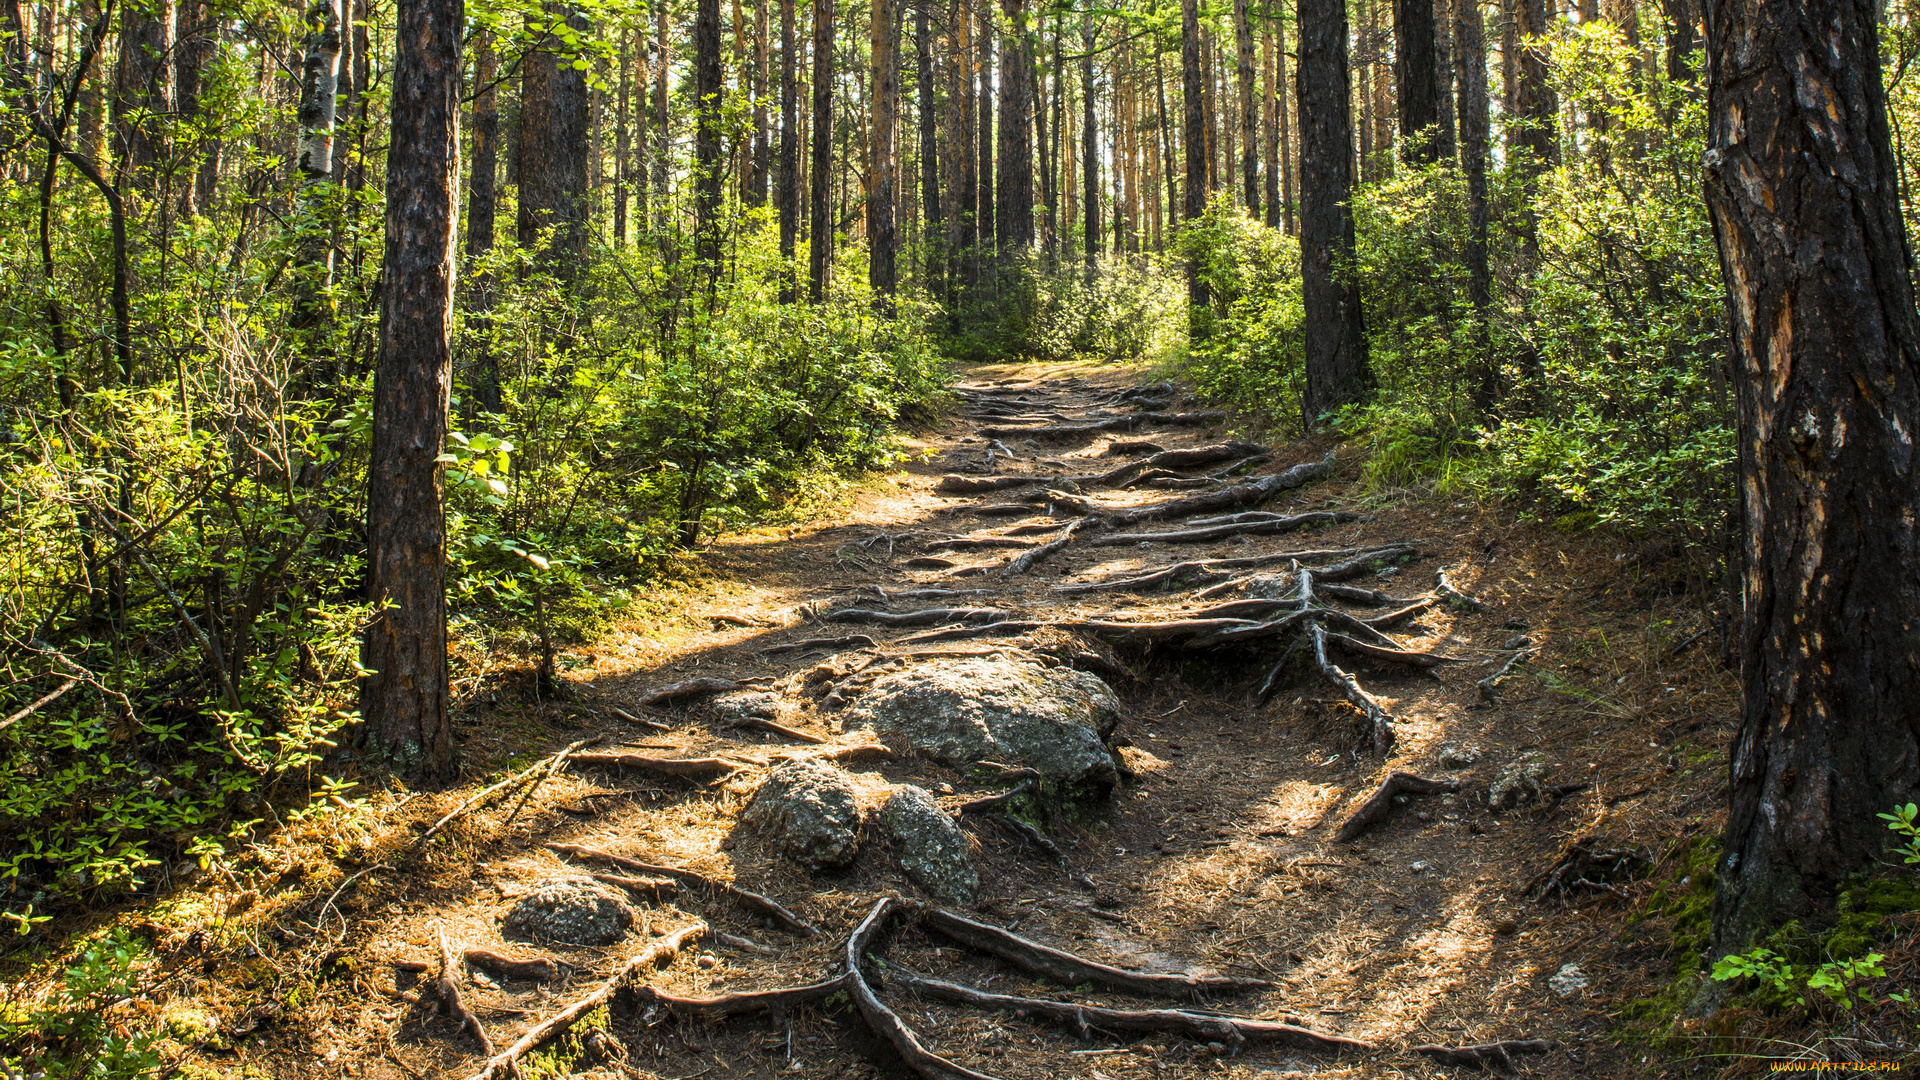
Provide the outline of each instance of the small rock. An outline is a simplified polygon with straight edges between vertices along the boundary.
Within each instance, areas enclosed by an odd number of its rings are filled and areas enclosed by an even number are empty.
[[[1414,861],[1410,867],[1411,871],[1415,873],[1422,873],[1429,869],[1431,864],[1425,861]]]
[[[1589,985],[1589,979],[1577,964],[1567,963],[1548,979],[1549,988],[1557,995],[1563,998],[1574,996]]]
[[[509,939],[546,943],[598,946],[618,943],[635,923],[635,913],[625,897],[613,889],[590,880],[557,879],[540,883],[517,900],[503,919],[502,934]]]
[[[722,721],[731,722],[752,718],[773,720],[778,718],[780,699],[777,695],[763,691],[742,691],[723,695],[713,698],[709,705]]]
[[[896,789],[882,807],[882,817],[894,842],[895,852],[905,873],[918,887],[942,903],[962,905],[973,903],[980,885],[967,837],[927,790],[909,784]]]
[[[780,853],[811,870],[845,867],[857,856],[861,816],[852,777],[839,768],[822,762],[804,759],[787,762],[772,771],[755,794],[742,818],[743,823],[762,832]]]
[[[1442,747],[1439,758],[1439,762],[1443,768],[1456,769],[1469,767],[1481,760],[1482,754],[1478,747],[1465,745],[1447,745]]]
[[[1296,587],[1290,576],[1279,574],[1261,574],[1250,577],[1245,588],[1245,594],[1248,598],[1277,600],[1285,598],[1294,592]]]
[[[1504,650],[1514,650],[1526,648],[1533,644],[1533,640],[1527,634],[1518,634],[1506,640],[1501,647]]]
[[[1543,782],[1550,766],[1539,752],[1529,752],[1509,765],[1489,789],[1488,804],[1491,809],[1506,809],[1544,796]]]
[[[1416,817],[1419,822],[1430,822],[1432,817],[1430,812],[1423,810],[1416,813]]]

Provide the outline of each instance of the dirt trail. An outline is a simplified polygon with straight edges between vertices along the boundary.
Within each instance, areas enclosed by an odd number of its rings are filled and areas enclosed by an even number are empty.
[[[572,718],[547,746],[602,735],[593,752],[711,763],[664,776],[659,766],[576,765],[544,782],[521,810],[514,798],[451,823],[420,876],[348,891],[337,937],[363,997],[335,995],[239,1055],[279,1075],[470,1076],[482,1062],[468,1033],[392,995],[429,989],[434,974],[395,973],[394,961],[433,961],[442,931],[455,948],[540,951],[499,941],[503,906],[545,877],[621,871],[547,849],[560,842],[695,871],[772,898],[822,930],[804,938],[697,886],[646,908],[654,935],[706,920],[726,937],[688,946],[647,980],[669,995],[719,995],[814,983],[842,974],[847,937],[883,896],[918,897],[878,841],[847,871],[811,875],[776,857],[735,822],[765,767],[785,757],[828,754],[853,742],[835,709],[875,673],[936,653],[1029,655],[1094,671],[1117,690],[1126,713],[1113,742],[1131,775],[1107,808],[1041,822],[1066,866],[1016,827],[967,813],[983,888],[970,917],[1122,969],[1269,980],[1271,987],[1183,1006],[1082,985],[1069,990],[899,920],[867,949],[870,981],[931,1052],[995,1078],[1425,1076],[1451,1071],[1408,1048],[1550,1038],[1556,1048],[1515,1062],[1535,1076],[1630,1076],[1641,1052],[1616,1046],[1613,1009],[1662,981],[1662,958],[1623,929],[1648,867],[1715,808],[1710,768],[1730,690],[1698,649],[1674,651],[1679,605],[1629,597],[1634,561],[1596,543],[1531,532],[1466,502],[1364,495],[1346,452],[1322,444],[1253,447],[1171,387],[1144,387],[1114,368],[978,368],[960,384],[958,413],[918,445],[919,461],[824,521],[728,539],[708,559],[713,577],[679,617],[634,624],[573,658],[574,702],[541,715]],[[573,1070],[646,1077],[912,1076],[840,995],[709,1025],[623,995],[611,1018],[626,1061],[563,1040]],[[1236,1051],[1225,1033],[1120,1032],[1095,1015],[1089,1031],[880,986],[880,971],[904,970],[1001,994],[1138,1009],[1214,1009],[1373,1044],[1365,1053],[1254,1038]],[[565,984],[469,978],[462,996],[501,1048],[597,985],[651,939],[638,933],[612,949],[543,950],[574,969]],[[913,781],[957,803],[1004,786],[901,756],[854,752],[843,759],[873,804],[894,784]],[[784,690],[778,726],[724,726],[699,693],[643,705],[649,691],[700,677]],[[1435,792],[1380,800],[1385,815],[1335,835],[1394,771],[1442,782]],[[1513,807],[1489,808],[1489,791],[1510,773]]]

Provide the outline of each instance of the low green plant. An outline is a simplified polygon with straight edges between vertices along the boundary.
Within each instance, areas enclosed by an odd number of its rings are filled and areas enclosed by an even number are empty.
[[[1750,978],[1758,981],[1769,996],[1777,1000],[1791,999],[1797,1005],[1807,1005],[1806,991],[1816,991],[1841,1008],[1852,1009],[1855,1002],[1856,984],[1868,979],[1885,977],[1884,955],[1877,952],[1846,960],[1828,961],[1812,968],[1794,965],[1785,957],[1765,947],[1757,947],[1742,954],[1729,954],[1714,964],[1710,977],[1719,982],[1732,982]]]
[[[0,1001],[0,1073],[41,1075],[51,1080],[86,1077],[90,1080],[131,1080],[159,1075],[162,1061],[156,1046],[160,1036],[113,1014],[116,1007],[140,992],[139,970],[147,958],[146,949],[120,929],[88,944],[68,967],[59,983],[40,1000]]]
[[[1887,822],[1888,829],[1905,838],[1904,844],[1896,849],[1896,853],[1902,855],[1906,865],[1920,865],[1920,807],[1913,803],[1909,803],[1904,806],[1896,807],[1893,813],[1882,813],[1876,816]]]

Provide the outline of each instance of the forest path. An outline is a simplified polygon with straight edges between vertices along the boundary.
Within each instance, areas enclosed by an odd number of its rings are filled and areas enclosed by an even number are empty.
[[[649,981],[671,995],[717,995],[815,983],[844,971],[845,938],[884,895],[918,896],[878,841],[845,871],[809,874],[775,854],[737,820],[768,765],[858,744],[837,711],[875,673],[943,653],[1069,663],[1102,676],[1124,704],[1114,744],[1130,775],[1110,804],[1041,820],[1066,867],[1014,827],[965,813],[982,884],[970,917],[1119,968],[1269,980],[1268,989],[1211,998],[1204,1007],[1365,1041],[1377,1049],[1337,1053],[1290,1035],[1230,1050],[1221,1036],[1073,1030],[887,988],[881,995],[934,1055],[1001,1080],[1077,1077],[1427,1076],[1452,1072],[1410,1047],[1550,1038],[1557,1048],[1516,1062],[1533,1076],[1633,1075],[1638,1054],[1618,1047],[1608,1010],[1660,984],[1659,957],[1621,940],[1636,852],[1656,859],[1709,810],[1682,739],[1712,739],[1726,688],[1669,648],[1678,631],[1607,588],[1624,580],[1617,553],[1520,527],[1477,504],[1363,491],[1349,450],[1308,443],[1264,448],[1238,442],[1226,418],[1113,367],[977,368],[957,385],[958,411],[916,442],[914,462],[813,522],[726,538],[704,560],[709,578],[573,657],[574,721],[585,718],[627,763],[580,764],[544,783],[516,822],[506,803],[460,821],[432,903],[389,903],[365,921],[357,950],[378,964],[431,958],[438,932],[464,947],[527,951],[498,940],[504,908],[542,880],[612,868],[542,846],[560,842],[693,870],[773,898],[823,931],[799,938],[697,887],[647,911],[656,935],[702,918],[730,936],[684,952]],[[648,1006],[612,1015],[627,1060],[600,1064],[606,1075],[658,1077],[909,1077],[911,1069],[836,999],[710,1025]],[[544,949],[575,968],[570,988],[478,978],[465,995],[500,1047],[597,983],[647,938],[604,949]],[[370,1031],[397,1032],[383,1051],[355,1038],[370,1075],[468,1076],[479,1061],[467,1036],[417,1010],[392,1017],[369,1004]],[[898,967],[1005,994],[1061,1000],[1060,987],[910,926],[870,949]],[[868,803],[909,782],[961,802],[1005,785],[907,756],[844,755]],[[651,699],[662,687],[698,678],[779,694],[778,726],[728,723],[701,692]],[[1394,772],[1415,773],[1456,791],[1380,799],[1386,814],[1346,843],[1340,828]],[[1140,1009],[1173,1006],[1080,985],[1069,999]],[[839,622],[851,608],[896,617],[944,608],[905,627]],[[1516,806],[1488,807],[1504,781]]]

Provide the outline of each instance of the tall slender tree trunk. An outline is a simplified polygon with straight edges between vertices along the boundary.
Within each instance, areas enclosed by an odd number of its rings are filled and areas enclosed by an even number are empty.
[[[104,102],[101,87],[100,63],[96,62],[87,71],[81,72],[76,112],[77,124],[74,134],[75,149],[91,160],[102,163],[106,159]],[[79,24],[75,34],[83,33],[90,37],[104,16],[100,0],[79,0],[77,8]]]
[[[1083,47],[1081,59],[1082,121],[1081,165],[1083,169],[1081,198],[1083,221],[1083,256],[1089,285],[1094,280],[1100,248],[1100,181],[1096,100],[1093,58],[1095,35],[1091,12],[1082,16],[1081,38]]]
[[[944,273],[943,247],[945,225],[941,197],[938,146],[938,122],[931,34],[926,3],[915,6],[916,70],[921,197],[926,288],[935,296],[945,295],[941,284]]]
[[[1666,47],[1666,69],[1670,80],[1677,83],[1691,82],[1694,78],[1694,64],[1699,45],[1696,29],[1696,13],[1698,9],[1695,0],[1660,0],[1667,24]]]
[[[1205,106],[1207,93],[1202,68],[1202,42],[1198,19],[1198,0],[1182,0],[1182,81],[1186,162],[1184,221],[1196,222],[1205,212],[1209,189],[1210,158]],[[1210,324],[1208,313],[1211,301],[1209,286],[1202,276],[1199,259],[1189,258],[1186,268],[1188,290],[1190,335],[1196,340],[1203,338]]]
[[[1180,214],[1179,173],[1176,168],[1171,116],[1166,97],[1165,84],[1164,60],[1160,38],[1156,34],[1154,58],[1156,93],[1156,105],[1159,127],[1160,148],[1166,193],[1167,214],[1170,221],[1177,222]]]
[[[998,127],[998,155],[996,225],[997,246],[1005,254],[1025,252],[1034,242],[1032,142],[1031,137],[1031,65],[1028,48],[1025,0],[1003,0],[1006,22],[1001,75],[1000,121]]]
[[[1484,415],[1492,411],[1500,396],[1500,371],[1491,350],[1488,322],[1491,310],[1491,275],[1488,246],[1490,216],[1487,173],[1490,152],[1489,109],[1482,0],[1455,0],[1456,44],[1460,154],[1468,191],[1469,227],[1466,260],[1469,277],[1469,297],[1476,321],[1473,369],[1470,373],[1470,394],[1477,410]]]
[[[300,130],[296,168],[300,177],[300,215],[295,226],[297,233],[291,324],[297,331],[315,331],[327,320],[326,294],[332,282],[333,254],[329,223],[324,220],[329,202],[324,191],[333,180],[334,131],[342,23],[339,0],[311,0],[305,14],[306,35],[297,120]]]
[[[1829,905],[1847,875],[1884,864],[1890,836],[1877,815],[1920,798],[1920,639],[1913,624],[1920,607],[1920,524],[1913,513],[1920,491],[1912,434],[1920,428],[1920,333],[1879,59],[1877,7],[1862,0],[1814,0],[1796,5],[1710,0],[1707,8],[1708,126],[1705,186],[1727,290],[1736,394],[1741,507],[1746,545],[1741,661],[1742,717],[1731,755],[1729,813],[1715,894],[1714,927],[1718,952],[1742,951],[1779,923]]]
[[[1299,44],[1297,75],[1301,133],[1301,236],[1305,363],[1304,419],[1311,424],[1328,411],[1357,400],[1367,384],[1368,370],[1359,288],[1344,269],[1355,249],[1354,223],[1349,206],[1353,177],[1353,141],[1347,55],[1348,25],[1344,0],[1298,0]]]
[[[370,673],[361,687],[361,712],[370,744],[408,773],[450,781],[455,765],[448,702],[445,578],[446,536],[440,455],[447,429],[451,368],[451,332],[459,163],[459,121],[464,0],[399,0],[396,12],[397,53],[391,87],[381,333],[373,399],[372,442],[368,465],[368,589],[377,614],[366,633],[362,660]]]
[[[892,314],[897,281],[896,264],[896,190],[898,170],[896,136],[900,94],[898,53],[899,11],[897,0],[872,0],[870,23],[870,56],[872,67],[872,131],[869,143],[869,189],[867,223],[869,246],[869,283],[875,294],[875,306],[884,314]]]
[[[517,141],[519,189],[517,232],[520,245],[534,249],[543,230],[552,229],[551,240],[541,253],[546,264],[564,276],[576,270],[587,243],[588,92],[586,74],[574,67],[571,57],[562,55],[559,37],[542,32],[542,45],[524,55],[519,136]],[[588,25],[567,3],[549,0],[535,29],[566,24],[584,36]]]
[[[976,37],[978,66],[978,88],[979,102],[976,117],[978,125],[978,233],[980,245],[989,249],[998,237],[995,213],[995,187],[997,179],[994,149],[994,35],[993,0],[976,0],[978,23]]]
[[[1456,6],[1468,0],[1434,0],[1436,93],[1439,106],[1439,123],[1435,140],[1435,152],[1439,160],[1452,161],[1457,153],[1457,120],[1454,87]]]
[[[482,28],[474,34],[474,80],[472,124],[473,159],[470,169],[466,231],[466,253],[470,265],[484,258],[494,248],[498,194],[498,132],[499,128],[498,55],[493,31]],[[494,295],[491,274],[476,274],[469,285],[470,318],[479,341],[476,358],[473,394],[478,410],[498,414],[503,406],[497,358],[486,338]]]
[[[696,220],[695,255],[706,267],[709,283],[717,280],[720,253],[719,214],[724,182],[721,154],[721,119],[723,80],[719,0],[697,0],[695,20],[695,71],[696,115],[695,160]]]
[[[1558,103],[1548,80],[1546,45],[1542,40],[1549,32],[1547,0],[1513,0],[1518,52],[1516,59],[1514,100],[1516,133],[1511,145],[1514,150],[1527,152],[1532,156],[1527,166],[1535,169],[1557,165],[1560,159],[1556,127]]]
[[[612,230],[616,247],[625,247],[629,201],[628,183],[630,168],[630,111],[632,104],[634,64],[632,34],[623,28],[616,53],[619,68],[616,99]]]
[[[652,156],[653,216],[655,231],[664,233],[668,226],[671,207],[668,195],[672,147],[669,104],[670,68],[669,5],[662,0],[655,4],[656,16],[654,62],[654,144]]]
[[[176,107],[173,65],[177,8],[173,0],[158,0],[151,4],[122,6],[121,38],[114,104],[116,132],[116,168],[126,170],[136,191],[152,194],[159,179],[156,168],[165,153],[165,128]]]
[[[1281,220],[1279,162],[1280,157],[1274,26],[1273,19],[1262,19],[1262,50],[1261,114],[1264,181],[1264,224],[1277,229]]]
[[[181,187],[178,209],[184,218],[209,210],[217,178],[217,155],[212,172],[205,167],[209,154],[217,154],[218,140],[196,129],[203,123],[201,95],[206,71],[217,55],[217,23],[208,4],[194,0],[178,5],[176,17],[175,105],[178,123],[192,132],[187,164],[190,181]]]
[[[977,95],[974,87],[977,56],[972,36],[974,21],[967,0],[956,0],[951,21],[958,42],[952,56],[950,95],[952,122],[950,154],[955,173],[954,192],[955,209],[952,250],[960,261],[959,275],[961,287],[970,291],[978,282],[978,192],[977,157],[975,152]]]
[[[1261,196],[1259,177],[1258,101],[1256,97],[1253,34],[1248,12],[1248,0],[1234,0],[1234,21],[1236,37],[1239,120],[1239,140],[1244,202],[1251,216],[1258,220],[1260,216]]]
[[[1046,205],[1046,251],[1050,267],[1057,264],[1060,246],[1059,230],[1061,225],[1060,209],[1062,180],[1061,168],[1062,148],[1071,141],[1066,132],[1064,106],[1067,85],[1064,64],[1062,25],[1066,11],[1056,10],[1050,12],[1052,36],[1051,92],[1048,99],[1051,112],[1051,144],[1042,148],[1048,178],[1044,186]]]
[[[1402,156],[1410,164],[1420,165],[1432,163],[1439,158],[1440,85],[1437,51],[1434,0],[1393,0],[1394,72],[1397,90],[1397,107]]]
[[[825,301],[834,230],[831,200],[831,184],[833,145],[833,57],[835,22],[834,0],[813,0],[812,154],[810,172],[809,299],[816,304]]]
[[[769,0],[756,0],[754,19],[752,106],[753,139],[751,149],[751,164],[745,202],[753,206],[763,206],[767,203],[770,165],[769,115],[767,105],[770,71],[769,40]]]
[[[780,125],[776,206],[779,219],[779,249],[781,257],[790,265],[795,256],[799,229],[800,199],[800,168],[798,98],[798,69],[795,0],[780,0],[781,69],[780,74]],[[781,301],[791,303],[796,290],[790,273],[782,279]]]
[[[1285,27],[1283,23],[1279,28],[1276,67],[1278,134],[1278,147],[1282,210],[1280,222],[1283,232],[1289,235],[1296,235],[1296,194],[1292,123],[1297,94],[1289,95],[1293,84],[1288,75]]]

